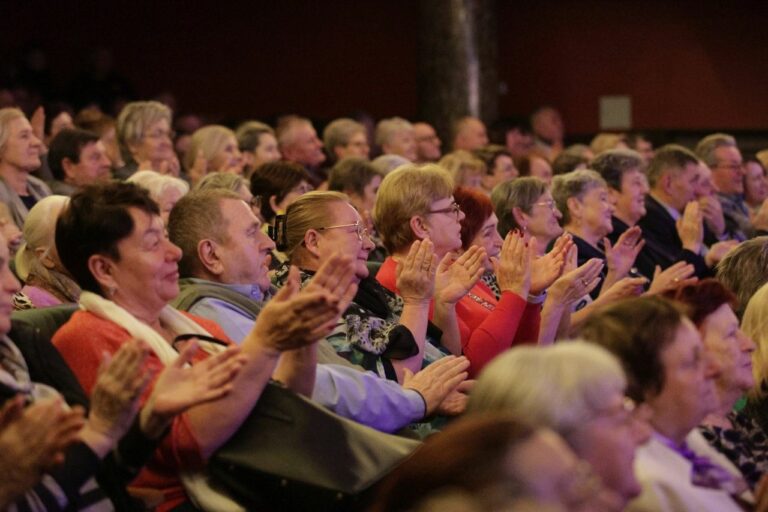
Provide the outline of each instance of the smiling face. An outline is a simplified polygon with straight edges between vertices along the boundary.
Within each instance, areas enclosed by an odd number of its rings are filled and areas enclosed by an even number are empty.
[[[611,190],[611,194],[615,200],[615,205],[616,215],[623,220],[628,221],[630,226],[638,222],[646,214],[645,202],[645,198],[649,190],[647,180],[644,173],[638,169],[633,169],[622,174],[621,181],[621,192]]]
[[[523,220],[522,226],[541,243],[548,244],[549,242],[562,234],[563,230],[559,222],[562,216],[555,203],[550,192],[546,190],[531,207],[530,214],[522,213],[521,216]]]
[[[762,204],[768,196],[768,180],[764,169],[758,162],[750,161],[745,164],[744,190],[746,202],[756,207]]]
[[[171,131],[169,121],[165,119],[160,119],[146,127],[140,140],[135,144],[129,144],[130,149],[134,159],[139,164],[149,161],[154,169],[159,169],[161,163],[175,159]]]
[[[23,117],[18,117],[10,121],[7,127],[9,135],[4,145],[0,150],[0,165],[3,167],[10,167],[23,172],[30,172],[40,167],[41,163],[40,156],[42,145],[41,141],[34,135],[32,128],[28,120]]]
[[[136,208],[130,207],[129,212],[134,224],[134,228],[130,235],[117,242],[117,249],[120,257],[118,262],[106,256],[91,256],[105,259],[106,268],[104,279],[99,281],[103,288],[115,287],[116,291],[112,298],[115,302],[134,314],[144,311],[159,312],[167,303],[179,294],[178,280],[179,276],[177,263],[181,257],[181,250],[167,239],[163,221],[160,216],[150,214]]]
[[[324,226],[318,226],[326,229],[317,230],[318,235],[317,242],[317,253],[321,264],[335,253],[340,252],[346,255],[356,255],[355,274],[358,279],[364,279],[369,273],[366,263],[370,252],[375,247],[366,230],[363,234],[364,223],[357,211],[348,203],[341,201],[335,201],[327,205],[329,223]],[[357,234],[360,228],[361,235]]]
[[[757,349],[752,340],[740,329],[738,319],[728,304],[724,304],[703,320],[699,330],[702,336],[704,346],[710,356],[715,359],[720,369],[720,374],[717,380],[718,388],[728,391],[745,392],[753,387],[754,381],[752,370],[752,353]]]
[[[7,334],[11,328],[11,314],[13,311],[12,298],[14,294],[20,290],[20,285],[9,266],[10,255],[5,238],[0,233],[0,285],[3,289],[0,289],[0,334]]]
[[[734,146],[721,146],[714,149],[714,157],[716,162],[712,167],[714,182],[720,192],[724,194],[740,194],[744,192],[743,178],[744,176],[744,168],[742,156],[738,148]]]
[[[671,172],[668,177],[668,183],[667,190],[672,207],[676,209],[680,212],[683,212],[688,202],[695,200],[700,176],[699,167],[697,163],[688,163],[682,169],[677,172]]]
[[[569,205],[573,204],[575,208],[572,211],[572,219],[579,219],[581,230],[591,238],[595,237],[599,239],[605,236],[613,230],[611,217],[614,211],[614,208],[610,200],[608,189],[604,186],[594,186],[586,191],[580,199],[576,197],[569,199]]]
[[[493,270],[490,258],[499,256],[503,244],[503,240],[498,231],[498,219],[494,212],[485,221],[479,232],[472,241],[470,245],[477,245],[485,249],[487,255],[484,263],[486,270]]]
[[[222,219],[226,219],[226,230],[222,237],[223,242],[216,244],[216,251],[222,266],[222,273],[218,276],[221,282],[229,284],[242,284],[257,285],[263,292],[270,288],[269,268],[271,253],[275,248],[275,244],[261,229],[261,223],[252,212],[250,207],[243,201],[235,199],[222,199],[220,205]]]
[[[111,177],[111,163],[108,157],[104,145],[101,141],[97,141],[86,144],[80,152],[78,163],[74,163],[65,158],[62,164],[65,174],[66,181],[78,187],[108,181]]]

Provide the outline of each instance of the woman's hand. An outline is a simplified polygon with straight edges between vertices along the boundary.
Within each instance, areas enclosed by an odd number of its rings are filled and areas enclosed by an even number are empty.
[[[595,301],[595,303],[604,304],[610,303],[628,297],[637,296],[643,293],[644,286],[647,282],[647,279],[643,277],[630,278],[626,277],[617,281],[606,290],[601,290],[601,294]]]
[[[683,286],[696,283],[698,279],[694,275],[694,266],[683,261],[674,264],[662,271],[660,266],[655,266],[654,276],[647,293],[649,295],[660,295]]]
[[[231,383],[248,358],[240,352],[239,347],[232,345],[222,352],[193,365],[187,366],[199,349],[198,343],[193,339],[181,352],[176,360],[162,371],[155,383],[153,389],[140,414],[140,427],[146,436],[155,439],[161,435],[175,416],[196,405],[218,399],[229,393],[232,389]]]
[[[422,304],[429,303],[434,295],[435,287],[435,277],[437,269],[437,263],[433,244],[429,238],[413,242],[406,257],[397,263],[396,278],[396,286],[405,304]]]
[[[569,252],[570,248],[573,244],[571,236],[567,234],[562,234],[555,242],[551,251],[540,257],[533,256],[532,264],[530,293],[537,296],[550,287],[555,280],[562,275],[566,257]],[[535,248],[536,242],[535,238],[532,238],[527,242]]]
[[[122,345],[112,358],[106,354],[102,362],[94,389],[90,398],[91,408],[86,426],[83,430],[83,440],[98,454],[104,456],[129,429],[138,410],[140,399],[152,376],[144,367],[149,351],[144,343],[134,339]]]
[[[485,271],[483,264],[486,257],[486,251],[478,246],[472,246],[455,260],[453,253],[448,253],[441,261],[436,271],[435,294],[436,301],[448,304],[455,304],[470,291]]]
[[[642,239],[642,230],[637,226],[633,226],[620,235],[615,246],[612,246],[609,239],[605,238],[603,239],[608,272],[612,272],[617,279],[625,277],[633,266],[638,255],[646,242]]]
[[[531,286],[531,278],[533,251],[535,247],[535,238],[527,243],[518,232],[509,232],[505,239],[498,259],[491,257],[499,287],[502,292],[507,291],[514,293],[526,300]]]
[[[569,306],[592,291],[599,283],[601,278],[600,275],[605,262],[598,258],[594,258],[589,260],[579,267],[573,268],[564,273],[561,277],[556,280],[548,290],[547,300],[551,300],[555,304],[565,307]],[[575,245],[572,250],[576,250]]]

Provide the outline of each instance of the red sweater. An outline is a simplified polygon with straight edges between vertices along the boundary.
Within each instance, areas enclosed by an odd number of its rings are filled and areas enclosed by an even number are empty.
[[[500,300],[497,301],[492,291],[483,282],[479,281],[456,305],[456,310],[463,354],[470,360],[470,376],[476,376],[487,363],[508,348],[523,343],[536,343],[538,339],[541,307],[537,304],[531,304],[516,294],[509,292],[503,292]],[[382,285],[392,291],[396,292],[396,261],[389,256],[382,265],[376,277]],[[430,320],[434,309],[430,306]]]
[[[103,353],[115,354],[122,344],[130,340],[128,332],[116,324],[87,311],[77,311],[56,333],[52,340],[88,395],[92,393],[97,377]],[[205,462],[186,414],[180,414],[173,420],[169,434],[165,436],[153,457],[131,484],[136,487],[147,488],[162,491],[166,501],[156,509],[161,512],[171,509],[185,502],[187,497],[179,477],[180,470],[203,468]],[[218,324],[205,319],[184,313],[215,337],[225,341],[230,341]],[[145,369],[154,372],[155,379],[165,366],[153,352],[148,358]],[[142,398],[142,403],[148,398],[155,383],[151,383]],[[194,360],[204,360],[209,355],[199,350]]]

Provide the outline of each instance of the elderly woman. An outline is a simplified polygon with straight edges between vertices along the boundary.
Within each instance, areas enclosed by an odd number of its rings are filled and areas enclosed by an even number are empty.
[[[302,269],[302,280],[307,281],[336,251],[355,256],[355,280],[359,283],[358,292],[349,308],[343,313],[343,322],[326,338],[341,356],[384,377],[402,382],[407,371],[416,372],[426,363],[431,362],[445,355],[438,349],[437,330],[428,328],[429,303],[433,293],[436,265],[431,250],[431,243],[417,244],[399,268],[397,282],[403,289],[399,298],[384,288],[374,279],[370,278],[366,262],[373,245],[360,215],[350,203],[346,196],[337,192],[310,192],[293,202],[278,223],[277,241],[278,249],[284,249],[290,260],[290,264]],[[283,284],[288,268],[285,264],[277,274],[275,280],[278,286]]]
[[[442,285],[439,274],[433,316],[449,338],[443,342],[454,354],[462,353],[471,361],[473,373],[514,342],[537,342],[540,307],[543,297],[528,297],[531,286],[530,267],[533,248],[528,248],[519,234],[508,234],[499,257],[499,268],[496,273],[502,294],[499,301],[484,283],[477,281],[485,271],[484,263],[487,259],[485,249],[477,246],[470,247],[453,263],[454,253],[462,249],[461,224],[465,216],[453,195],[453,183],[449,175],[439,166],[430,164],[422,166],[410,165],[399,168],[385,177],[380,188],[374,213],[375,222],[390,253],[377,274],[377,279],[389,290],[397,293],[396,272],[397,264],[404,260],[416,241],[429,239],[433,243],[435,256],[447,277],[453,273],[448,284]]]
[[[718,264],[716,278],[737,296],[736,314],[741,319],[751,298],[768,280],[768,237],[760,236],[741,243],[728,253]]]
[[[607,503],[596,503],[596,496],[602,495],[603,485],[573,453],[558,435],[546,428],[533,428],[523,421],[524,416],[518,417],[501,414],[486,414],[464,418],[450,425],[438,435],[430,437],[416,453],[397,468],[380,486],[377,500],[370,512],[402,512],[434,510],[475,511],[529,510],[586,512],[592,510],[608,511]]]
[[[249,179],[254,170],[264,164],[280,160],[281,156],[275,136],[274,130],[267,124],[257,121],[247,121],[239,126],[235,133],[238,142],[238,146],[243,158],[243,174]]]
[[[714,380],[720,369],[706,349],[696,328],[672,302],[656,297],[631,299],[607,306],[589,318],[580,332],[583,338],[602,346],[619,358],[628,378],[627,395],[651,414],[649,421],[653,430],[651,441],[637,449],[635,473],[642,487],[641,495],[627,506],[627,510],[690,511],[739,511],[745,501],[753,501],[748,485],[739,471],[724,455],[712,448],[696,427],[716,408],[717,402]]]
[[[43,199],[34,206],[25,222],[23,232],[24,242],[16,256],[16,272],[26,285],[13,297],[14,309],[18,310],[47,307],[65,303],[76,303],[80,294],[80,289],[63,267],[55,247],[55,226],[59,215],[69,202],[69,197],[54,195]]]
[[[734,312],[735,296],[715,279],[706,279],[700,282],[682,287],[671,293],[670,297],[688,306],[688,315],[698,329],[705,348],[721,369],[715,381],[718,407],[705,418],[699,429],[712,446],[725,455],[738,467],[753,490],[768,468],[768,441],[763,431],[750,416],[761,417],[759,407],[753,412],[747,409],[748,415],[733,408],[746,392],[755,389],[759,393],[760,387],[755,387],[752,365],[752,355],[755,350],[755,343],[739,328],[739,321]]]
[[[210,354],[219,352],[231,343],[217,324],[191,315],[178,312],[166,304],[179,293],[177,263],[181,255],[179,249],[168,240],[158,208],[145,190],[133,184],[115,183],[99,187],[89,187],[73,196],[57,222],[56,243],[62,263],[83,289],[80,299],[81,308],[55,335],[53,341],[87,393],[92,390],[105,353],[112,354],[134,337],[147,343],[151,352],[142,366],[145,374],[157,372],[177,361],[179,356],[175,348],[191,337],[199,337],[202,352],[193,360],[198,364]],[[297,350],[280,357],[282,350],[302,347],[324,336],[329,325],[336,325],[340,298],[350,293],[351,265],[347,259],[338,264],[338,280],[325,289],[320,282],[311,291],[298,293],[297,273],[292,273],[287,285],[262,311],[252,330],[240,346],[248,360],[230,384],[235,392],[194,408],[175,418],[169,432],[149,466],[139,474],[134,486],[162,491],[163,501],[158,510],[169,510],[187,501],[178,473],[200,471],[208,457],[236,431],[248,415],[270,378],[284,381],[290,387],[308,371]]]
[[[209,172],[225,172],[239,175],[243,175],[244,160],[238,146],[238,142],[233,131],[221,125],[209,125],[196,130],[192,136],[190,146],[186,152],[184,166],[193,185]]]
[[[42,148],[42,143],[35,135],[29,122],[21,110],[13,108],[0,109],[0,201],[8,206],[14,223],[20,230],[30,210],[40,199],[51,194],[50,188],[41,180],[29,174],[39,168],[41,164],[40,155]]]
[[[189,184],[182,179],[148,170],[145,170],[136,172],[126,181],[137,184],[148,191],[151,199],[158,205],[162,220],[167,224],[170,212],[178,200],[189,192]]]
[[[0,203],[0,232],[6,241],[11,256],[15,255],[23,242],[22,233],[20,229],[15,224],[8,206],[4,203]]]
[[[535,427],[550,428],[562,436],[578,456],[589,463],[606,486],[622,505],[617,510],[640,493],[640,487],[632,468],[637,448],[649,440],[650,430],[646,422],[635,415],[633,403],[624,397],[627,382],[619,361],[605,350],[582,341],[574,341],[543,348],[519,347],[505,353],[489,364],[481,374],[471,394],[468,413],[489,412],[506,412],[515,417],[524,418]]]
[[[486,166],[484,162],[468,151],[462,150],[457,150],[443,156],[437,164],[448,171],[456,187],[481,188],[486,172]]]
[[[745,173],[743,178],[744,182],[744,198],[753,216],[758,213],[764,202],[768,197],[768,178],[765,167],[756,157],[745,158],[744,165]]]
[[[119,114],[117,121],[117,136],[123,158],[126,163],[124,167],[115,172],[115,176],[120,179],[126,179],[138,170],[153,170],[162,174],[169,174],[179,177],[180,167],[178,159],[173,149],[173,132],[171,128],[172,114],[168,107],[157,101],[140,101],[128,103]]]

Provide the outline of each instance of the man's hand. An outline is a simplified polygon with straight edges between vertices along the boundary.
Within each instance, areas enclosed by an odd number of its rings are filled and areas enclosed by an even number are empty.
[[[403,388],[416,390],[424,398],[426,405],[426,412],[425,416],[429,416],[436,412],[447,398],[456,390],[459,385],[467,379],[470,362],[465,357],[447,356],[436,361],[420,371],[414,374],[407,369],[404,370]],[[453,405],[453,409],[447,407],[447,410],[456,410],[456,396],[453,400],[449,405]]]

